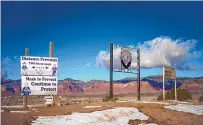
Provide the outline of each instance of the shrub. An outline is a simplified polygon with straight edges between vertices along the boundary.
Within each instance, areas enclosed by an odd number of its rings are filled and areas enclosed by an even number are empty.
[[[116,97],[110,98],[110,97],[109,93],[106,93],[103,98],[102,100],[103,102],[112,101],[118,100],[118,98]]]
[[[181,101],[185,101],[191,99],[192,99],[192,95],[187,91],[189,90],[183,89],[177,89],[177,100]],[[175,100],[175,89],[171,89],[171,90],[166,92],[165,95],[165,100]],[[162,94],[158,96],[157,100],[163,100],[163,95]]]
[[[203,102],[203,94],[202,94],[199,99],[199,102]]]

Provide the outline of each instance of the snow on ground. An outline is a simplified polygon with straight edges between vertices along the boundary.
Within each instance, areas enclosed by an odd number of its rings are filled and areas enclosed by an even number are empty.
[[[154,123],[150,123],[148,124],[137,124],[140,125],[158,125]]]
[[[23,106],[21,105],[12,105],[8,106],[1,106],[1,108],[23,108]],[[43,104],[40,104],[36,105],[26,105],[29,107],[36,107],[45,106]]]
[[[27,113],[31,111],[29,111],[9,111],[12,113]]]
[[[39,117],[34,121],[33,121],[32,125],[57,125],[85,125],[83,124],[92,125],[128,125],[129,120],[132,119],[147,120],[149,117],[142,113],[136,108],[121,107],[123,108],[118,108],[105,110],[101,111],[97,111],[89,113],[73,113],[70,115],[65,115],[51,116],[47,116]]]
[[[154,123],[150,123],[148,124],[137,124],[140,125],[158,125]]]
[[[82,107],[85,108],[99,108],[103,106],[84,106],[86,107]]]
[[[0,106],[3,108],[23,108],[23,106],[21,105],[13,105],[9,106]]]
[[[192,113],[198,115],[203,115],[203,105],[198,105],[184,104],[179,104],[175,105],[169,105],[164,107],[167,109],[179,111],[190,113]]]
[[[144,101],[130,100],[124,100],[120,101],[115,101],[118,102],[129,102],[142,104],[140,103],[144,104],[142,103],[149,103],[162,104],[168,105],[170,103],[164,102],[157,102],[153,101],[155,102],[151,101]]]

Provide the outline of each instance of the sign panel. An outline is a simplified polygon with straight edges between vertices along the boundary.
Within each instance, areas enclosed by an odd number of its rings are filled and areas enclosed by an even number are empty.
[[[21,81],[22,95],[57,95],[57,88],[58,80],[57,76],[58,72],[58,60],[57,58],[45,57],[36,57],[26,56],[22,56],[21,59]]]
[[[116,45],[114,45],[113,54],[114,58],[113,56],[113,71],[118,72],[136,73],[137,73],[137,58],[132,58],[135,57],[135,56],[136,55],[132,56],[133,52],[135,54],[137,54],[137,49],[133,48],[127,47]]]
[[[120,55],[121,61],[121,68],[123,69],[127,69],[131,68],[131,63],[132,59],[131,50],[128,48],[123,48],[122,46],[121,51],[121,57]]]
[[[45,106],[50,105],[54,104],[53,103],[53,96],[45,96]]]
[[[43,76],[41,75],[46,76],[57,76],[57,68],[58,60],[57,58],[45,57],[37,57],[25,56],[21,56],[21,76]]]
[[[176,69],[175,68],[165,67],[164,68],[164,73],[165,77],[164,75],[165,79],[176,79]]]

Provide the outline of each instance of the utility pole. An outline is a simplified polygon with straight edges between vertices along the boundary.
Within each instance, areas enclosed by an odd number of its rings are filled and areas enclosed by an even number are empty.
[[[110,87],[109,94],[110,98],[113,98],[113,43],[110,43]]]
[[[137,65],[138,71],[137,76],[138,82],[137,86],[138,92],[138,99],[140,102],[140,49],[137,49],[137,62],[138,60]]]
[[[23,107],[26,108],[27,108],[27,95],[23,95]],[[28,56],[29,54],[29,49],[27,48],[25,48],[25,56]]]

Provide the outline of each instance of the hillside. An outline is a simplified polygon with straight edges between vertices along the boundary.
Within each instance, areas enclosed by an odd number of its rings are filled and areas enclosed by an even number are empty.
[[[104,80],[92,80],[85,82],[80,80],[76,80],[69,78],[67,78],[63,80],[59,80],[58,90],[58,94],[60,95],[75,94],[81,94],[94,95],[103,94],[109,91],[109,82]],[[187,78],[189,77],[178,77],[177,80],[177,88],[182,88],[187,89],[192,93],[202,93],[203,91],[203,77]],[[141,93],[145,93],[160,92],[162,91],[162,77],[160,76],[150,76],[141,79]],[[125,78],[123,79],[114,81],[114,93],[137,93],[137,82],[135,78]],[[12,80],[8,79],[3,81],[2,80],[1,89],[2,96],[16,95],[20,95],[20,91],[21,89],[20,85],[21,81],[19,80]],[[165,90],[169,90],[175,86],[174,81],[166,80],[165,83]]]

